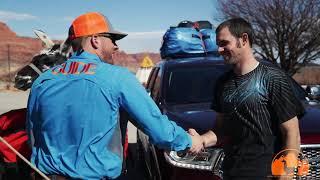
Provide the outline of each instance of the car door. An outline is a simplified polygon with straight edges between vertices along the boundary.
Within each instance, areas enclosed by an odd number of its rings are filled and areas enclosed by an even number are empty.
[[[158,180],[156,179],[161,179],[161,175],[160,174],[157,160],[155,152],[155,147],[151,144],[149,142],[149,137],[146,135],[140,130],[138,130],[138,135],[137,133],[139,151],[140,155],[145,162],[146,167],[149,175],[149,179]],[[159,66],[155,66],[152,70],[149,77],[147,82],[146,89],[149,94],[153,100],[154,100],[158,99],[160,90],[161,75]]]

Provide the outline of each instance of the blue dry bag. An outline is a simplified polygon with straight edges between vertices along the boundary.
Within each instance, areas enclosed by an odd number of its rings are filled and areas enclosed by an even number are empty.
[[[202,41],[200,32],[193,28],[183,27],[170,27],[164,35],[162,45],[160,49],[161,58],[164,59],[169,58],[190,57],[202,55],[206,52],[205,51],[203,41]]]
[[[202,39],[204,43],[206,53],[215,53],[213,54],[217,53],[218,49],[218,46],[216,44],[216,32],[215,34],[214,30],[210,29],[201,29],[200,32],[202,35]]]

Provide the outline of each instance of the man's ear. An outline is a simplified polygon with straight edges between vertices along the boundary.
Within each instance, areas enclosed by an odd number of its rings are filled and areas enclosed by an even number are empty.
[[[245,44],[249,43],[249,38],[247,33],[243,33],[242,36],[242,43],[243,47]]]
[[[94,49],[97,49],[98,48],[100,43],[99,39],[97,35],[92,35],[90,41],[91,44]]]

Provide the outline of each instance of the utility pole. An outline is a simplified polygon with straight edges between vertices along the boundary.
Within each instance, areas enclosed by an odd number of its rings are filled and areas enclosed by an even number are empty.
[[[10,54],[10,44],[7,45],[8,53],[8,79],[9,77],[8,82],[8,88],[10,88],[11,82],[11,66],[10,61],[11,61],[10,57],[11,59]]]

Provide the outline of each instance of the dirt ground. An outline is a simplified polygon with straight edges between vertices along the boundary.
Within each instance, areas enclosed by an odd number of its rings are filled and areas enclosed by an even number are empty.
[[[25,108],[27,106],[27,102],[29,93],[29,91],[24,91],[10,90],[0,90],[0,114],[4,113],[13,109]]]

